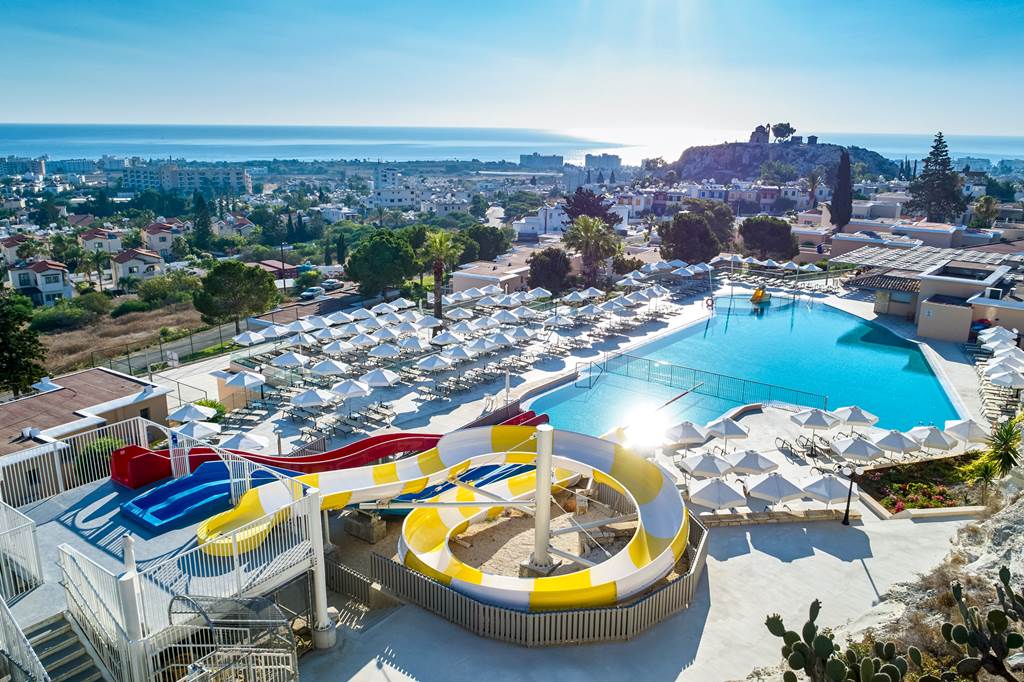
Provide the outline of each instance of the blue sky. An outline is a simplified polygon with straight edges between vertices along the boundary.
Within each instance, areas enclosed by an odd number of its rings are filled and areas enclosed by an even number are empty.
[[[835,131],[1024,134],[1024,39],[1024,2],[914,1],[876,2],[621,0],[485,0],[440,2],[258,1],[147,2],[106,0],[29,2],[0,0],[0,39],[5,57],[5,95],[0,120],[11,122],[135,122],[522,126],[557,129],[660,128],[746,129],[758,121],[792,120],[799,127]]]

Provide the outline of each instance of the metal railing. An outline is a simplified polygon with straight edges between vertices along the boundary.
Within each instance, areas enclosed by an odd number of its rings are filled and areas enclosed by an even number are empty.
[[[585,366],[576,385],[589,388],[602,373],[606,373],[691,391],[696,394],[725,400],[739,404],[764,403],[783,403],[827,410],[828,396],[792,388],[735,377],[626,354],[614,354]],[[585,382],[582,378],[584,372],[589,375],[596,375],[592,381]]]
[[[116,682],[132,682],[132,673],[128,639],[124,627],[124,617],[121,610],[117,576],[66,544],[59,547],[58,564],[60,568],[69,613]]]
[[[47,682],[51,679],[28,640],[24,632],[17,623],[9,609],[5,600],[0,599],[0,649],[8,661],[10,677],[16,682],[26,681]]]
[[[35,522],[31,519],[6,503],[0,501],[0,597],[9,602],[32,590],[44,582]]]
[[[236,649],[223,647],[196,661],[190,666],[188,674],[184,677],[180,678],[181,682],[235,682],[240,679],[249,682],[291,682],[299,679],[296,653],[271,650]]]
[[[198,547],[139,569],[139,582],[143,629],[149,635],[169,626],[168,606],[174,595],[191,594],[213,597],[234,597],[265,592],[311,569],[313,560],[310,515],[320,513],[310,497],[301,497],[286,507],[241,526],[223,538],[233,549],[225,557],[211,554]],[[256,538],[265,531],[265,538],[261,541]],[[265,485],[292,485],[282,482]]]
[[[48,499],[63,492],[109,477],[112,450],[130,444],[148,446],[147,427],[165,428],[140,417],[136,417],[12,453],[0,458],[0,491],[3,499],[13,506],[18,507]]]
[[[446,619],[478,635],[527,647],[551,646],[630,639],[685,608],[691,603],[705,566],[707,551],[707,530],[691,515],[688,553],[689,567],[683,576],[626,605],[617,606],[532,612],[509,609],[481,602],[378,554],[371,555],[371,575],[382,587],[399,598],[413,603]]]
[[[369,604],[373,581],[355,570],[336,561],[329,557],[325,557],[325,575],[327,587],[333,591],[355,599],[365,604]]]

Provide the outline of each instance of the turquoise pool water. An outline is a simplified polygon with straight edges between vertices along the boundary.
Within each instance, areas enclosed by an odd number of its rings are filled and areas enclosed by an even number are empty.
[[[631,351],[631,355],[827,396],[829,408],[855,404],[880,416],[879,426],[904,430],[922,424],[940,425],[958,414],[918,347],[902,339],[882,327],[820,303],[777,298],[756,312],[746,296],[718,298],[715,317]],[[557,427],[600,436],[611,428],[643,419],[659,406],[679,394],[681,389],[605,372],[589,388],[568,384],[536,398],[528,407],[538,412],[546,412]],[[702,423],[717,417],[738,403],[710,396],[690,395],[659,411],[673,423],[686,419]]]

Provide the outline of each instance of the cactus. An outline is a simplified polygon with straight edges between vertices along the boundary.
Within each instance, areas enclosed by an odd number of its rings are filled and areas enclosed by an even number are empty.
[[[1005,662],[1012,650],[1024,648],[1024,634],[1010,627],[1024,624],[1024,596],[1015,592],[1010,583],[1011,572],[1004,566],[1000,571],[996,590],[999,607],[990,610],[983,617],[978,607],[969,607],[964,600],[962,585],[955,581],[951,584],[950,591],[958,607],[962,623],[943,623],[940,631],[943,638],[953,646],[961,657],[952,669],[941,672],[938,676],[923,673],[923,656],[917,648],[911,646],[905,654],[900,654],[894,642],[875,642],[870,655],[861,655],[852,649],[843,650],[834,641],[832,633],[820,633],[816,621],[822,604],[817,599],[810,604],[808,619],[799,632],[786,629],[783,619],[777,614],[768,615],[765,624],[771,634],[783,640],[782,655],[790,669],[784,672],[784,682],[797,682],[800,670],[810,682],[903,682],[912,664],[921,673],[917,679],[921,682],[948,682],[959,679],[976,679],[981,670],[1009,682],[1021,682],[1006,667]]]

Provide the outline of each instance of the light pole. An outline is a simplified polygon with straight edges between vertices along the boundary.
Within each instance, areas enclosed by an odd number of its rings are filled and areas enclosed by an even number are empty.
[[[280,288],[283,290],[285,288],[284,284],[285,274],[285,254],[284,256],[286,243],[282,242],[280,245],[280,274],[281,284]]]
[[[849,487],[844,516],[841,523],[844,525],[850,525],[849,518],[852,495],[852,491],[854,484],[853,475],[861,476],[865,470],[861,467],[851,468],[850,466],[844,466],[841,470],[843,474],[849,478]]]

